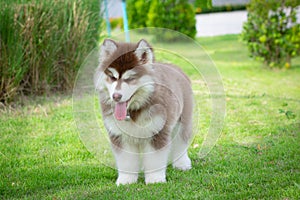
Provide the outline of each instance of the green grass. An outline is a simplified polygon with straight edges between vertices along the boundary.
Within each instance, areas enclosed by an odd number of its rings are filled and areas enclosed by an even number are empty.
[[[220,37],[202,38],[198,39],[213,59],[222,76],[226,94],[227,111],[223,132],[218,142],[209,155],[202,159],[197,156],[203,139],[201,134],[197,135],[189,151],[193,164],[193,169],[184,173],[168,167],[167,174],[168,182],[164,184],[144,185],[142,177],[137,184],[116,187],[115,182],[117,175],[117,171],[105,166],[85,148],[79,137],[73,117],[71,97],[67,95],[47,97],[30,98],[24,101],[23,105],[1,111],[0,122],[0,199],[300,199],[300,134],[300,58],[293,59],[294,67],[289,70],[270,70],[248,57],[246,46],[239,42],[237,35],[229,35]],[[204,103],[201,111],[203,116],[210,110],[204,106],[209,105],[209,97],[196,94],[196,99]],[[209,123],[209,118],[200,121],[204,129]]]

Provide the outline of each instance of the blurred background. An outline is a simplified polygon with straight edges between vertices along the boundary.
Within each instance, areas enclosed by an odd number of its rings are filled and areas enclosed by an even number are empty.
[[[26,0],[17,0],[7,1],[1,0],[0,17],[1,17],[0,32],[0,103],[5,104],[14,101],[15,96],[37,95],[46,94],[58,91],[66,92],[71,90],[80,65],[89,52],[98,45],[103,38],[131,29],[150,27],[159,27],[166,28],[180,32],[191,38],[229,34],[241,34],[244,29],[243,40],[247,42],[252,55],[262,59],[267,65],[276,66],[290,65],[289,58],[299,54],[299,4],[297,0],[276,1],[240,0],[157,0],[89,0],[85,1],[77,0],[58,1]],[[267,51],[272,47],[279,48],[281,53],[271,56]],[[167,39],[171,41],[177,39],[162,33],[158,38]],[[273,57],[280,57],[280,61],[274,61]],[[277,31],[277,35],[272,34]],[[250,19],[246,17],[251,15]],[[261,31],[252,31],[256,29]]]

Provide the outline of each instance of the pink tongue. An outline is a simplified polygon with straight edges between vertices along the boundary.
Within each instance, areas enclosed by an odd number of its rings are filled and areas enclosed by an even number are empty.
[[[116,103],[115,107],[115,111],[114,114],[116,119],[119,120],[124,120],[126,118],[127,112],[126,106],[126,102],[121,102],[123,103]]]

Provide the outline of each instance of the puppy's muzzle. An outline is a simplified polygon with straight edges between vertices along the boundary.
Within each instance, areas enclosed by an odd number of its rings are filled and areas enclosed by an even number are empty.
[[[121,100],[122,96],[122,94],[118,93],[113,93],[113,95],[112,96],[114,101],[119,102]]]

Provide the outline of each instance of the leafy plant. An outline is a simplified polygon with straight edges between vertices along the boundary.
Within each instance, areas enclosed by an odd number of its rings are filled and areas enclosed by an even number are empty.
[[[150,8],[151,0],[126,0],[127,4],[128,22],[131,29],[138,28],[142,28],[147,26],[148,14]]]
[[[252,57],[262,61],[267,65],[271,67],[282,67],[291,68],[291,58],[300,54],[300,24],[297,24],[296,11],[296,7],[300,4],[298,0],[284,0],[280,1],[274,0],[252,0],[247,8],[248,12],[248,19],[243,28],[242,38],[247,43],[249,51]]]
[[[49,0],[45,1],[33,0],[16,0],[14,1],[5,1],[0,3],[0,19],[1,17],[0,29],[0,102],[5,103],[12,101],[17,93],[30,94],[43,94],[52,91],[65,91],[71,89],[80,65],[85,57],[97,44],[99,33],[100,24],[99,13],[100,8],[97,0],[89,0],[84,2],[79,0],[71,0],[65,1],[61,0],[53,1]]]
[[[194,5],[196,9],[196,12],[199,13],[203,11],[204,10],[208,10],[212,8],[212,0],[195,0]]]
[[[288,119],[295,119],[296,117],[296,115],[293,111],[289,110],[279,109],[279,113],[282,114],[284,114],[287,118]]]
[[[110,19],[111,28],[114,29],[118,28],[122,29],[123,27],[123,18],[114,18]]]
[[[156,27],[165,28],[171,29],[182,33],[190,37],[194,38],[196,34],[195,22],[195,11],[192,5],[186,0],[162,0],[164,1],[156,0],[145,0],[147,1],[139,0],[128,0],[127,3],[128,16],[129,26],[131,28]],[[157,35],[156,39],[163,41],[174,41],[180,38],[176,38],[174,34],[167,33],[162,30],[158,30],[152,34]]]
[[[162,1],[158,0],[152,0],[149,11],[148,16],[147,26],[154,27],[158,27],[171,29],[182,33],[194,39],[196,34],[196,30],[195,23],[196,23],[195,16],[195,12],[193,6],[186,0],[166,0]],[[165,41],[172,41],[179,40],[173,34],[169,34],[162,31],[163,32],[157,32],[157,39]]]
[[[26,72],[28,72],[28,67],[26,66],[26,62],[24,62],[24,57],[26,56],[26,52],[23,51],[23,48],[27,41],[24,41],[19,33],[21,32],[21,27],[16,25],[17,24],[14,18],[14,8],[7,5],[3,5],[0,9],[0,17],[1,21],[0,26],[0,102],[5,102],[10,100],[17,92],[23,78]]]

